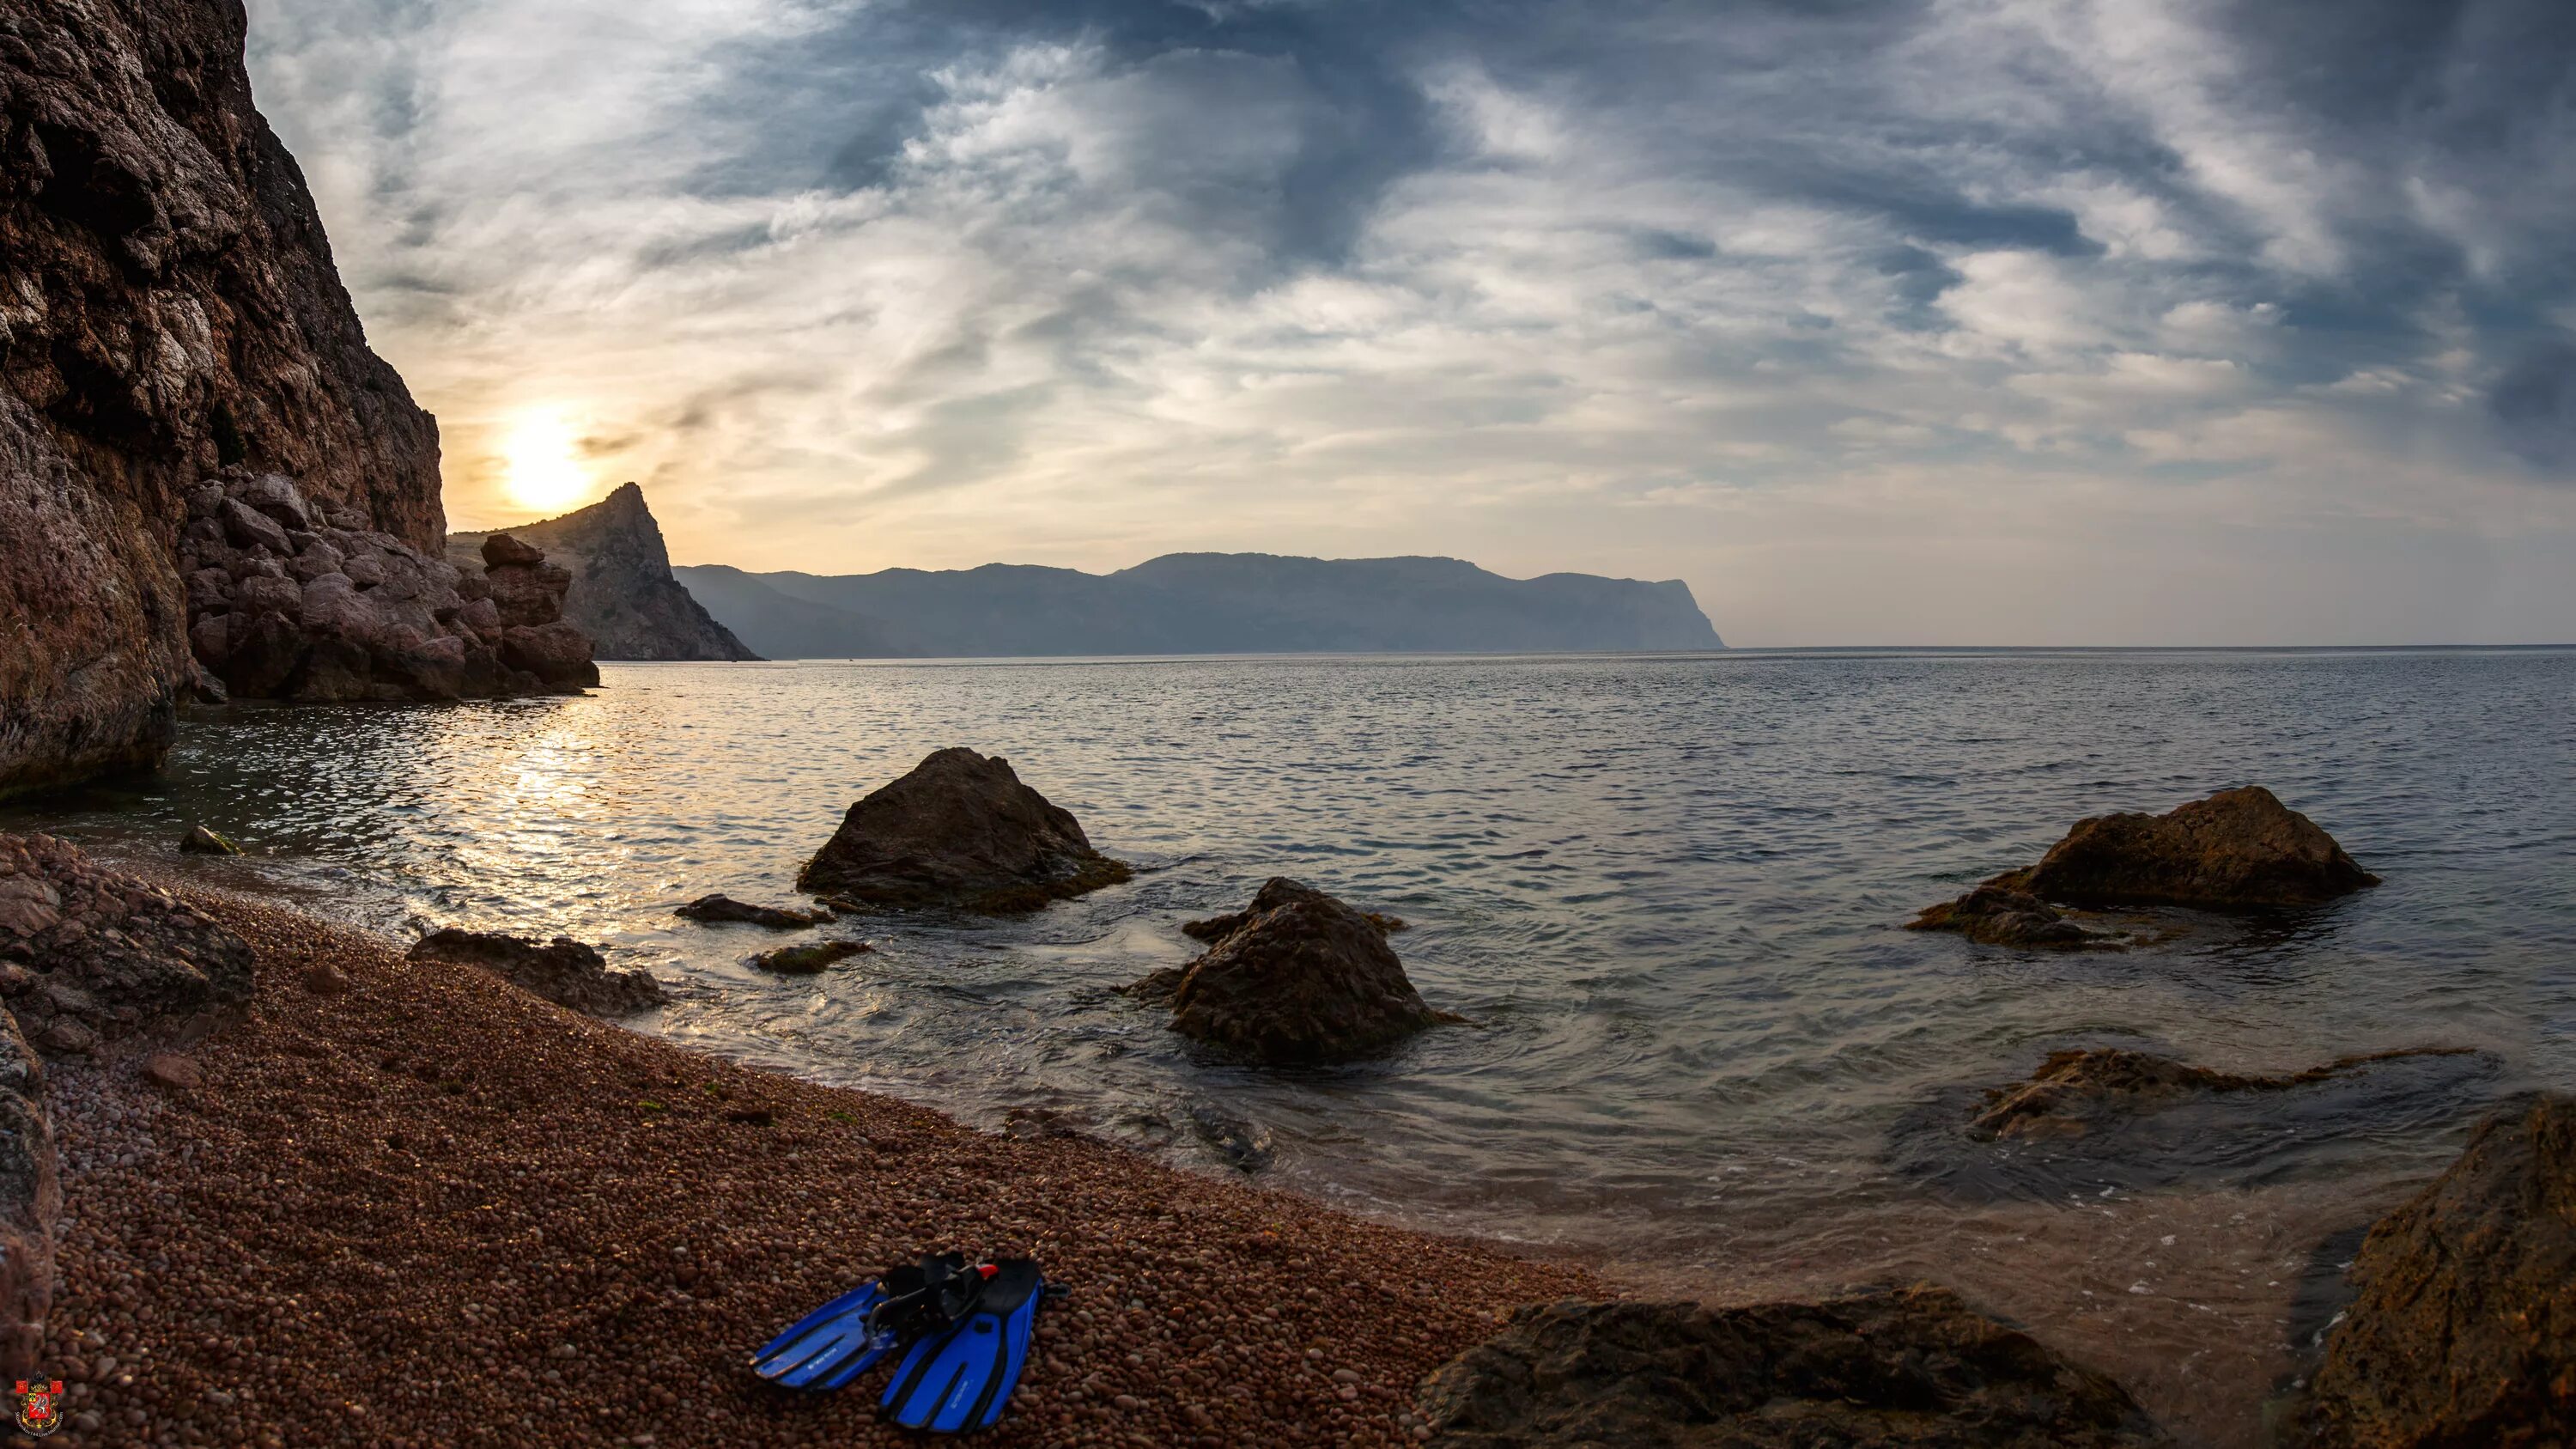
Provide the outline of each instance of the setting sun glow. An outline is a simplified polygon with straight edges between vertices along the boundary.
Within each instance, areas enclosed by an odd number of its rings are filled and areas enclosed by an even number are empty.
[[[503,447],[504,485],[511,500],[520,506],[543,513],[561,512],[582,503],[592,489],[592,479],[579,458],[576,431],[563,415],[552,410],[527,413],[510,428]]]

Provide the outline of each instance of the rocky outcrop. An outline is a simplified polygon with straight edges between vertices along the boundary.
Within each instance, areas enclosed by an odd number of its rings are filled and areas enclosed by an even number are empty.
[[[784,947],[757,954],[749,959],[749,964],[758,969],[780,975],[810,975],[819,973],[841,960],[870,952],[872,948],[865,943],[845,941],[823,941]]]
[[[1232,928],[1188,967],[1157,972],[1124,989],[1141,1000],[1171,1003],[1174,1031],[1273,1065],[1340,1061],[1380,1051],[1437,1022],[1459,1020],[1428,1007],[1410,981],[1381,927],[1342,902],[1293,880],[1275,877],[1261,888],[1248,911],[1229,918]]]
[[[0,1012],[0,1373],[16,1378],[34,1372],[53,1291],[56,1235],[61,1207],[58,1151],[44,1094],[45,1068],[12,1018]]]
[[[34,1045],[52,1054],[87,1054],[106,1041],[144,1034],[195,1033],[246,1003],[252,991],[252,952],[241,939],[156,886],[94,861],[68,842],[44,835],[0,836],[0,996]]]
[[[992,914],[1024,912],[1131,878],[1130,868],[1095,851],[1074,817],[1019,780],[1005,760],[961,747],[935,751],[911,772],[853,804],[836,833],[799,873],[798,888],[869,906],[949,906]]]
[[[191,610],[176,547],[192,490],[227,466],[294,477],[313,505],[425,552],[442,540],[437,432],[393,371],[367,349],[299,171],[254,108],[242,63],[245,14],[236,0],[0,0],[0,795],[158,762],[195,675],[186,634]]]
[[[569,1009],[599,1016],[627,1015],[663,1004],[668,998],[659,983],[645,970],[611,970],[594,947],[560,936],[545,944],[512,935],[447,928],[426,935],[410,949],[411,958],[478,967]]]
[[[2372,1228],[2349,1272],[2359,1294],[2327,1338],[2324,1363],[2314,1376],[2303,1418],[2304,1442],[2322,1449],[2424,1449],[2471,1445],[2531,1449],[2576,1443],[2576,1100],[2549,1095],[2483,1122],[2460,1159],[2422,1193]]]
[[[720,893],[698,898],[675,909],[675,915],[702,923],[738,922],[758,925],[772,929],[794,929],[813,926],[831,919],[831,912],[821,908],[807,909],[779,908],[743,902]]]
[[[638,486],[629,481],[599,503],[558,518],[512,528],[509,536],[544,550],[546,557],[568,572],[572,585],[562,617],[591,637],[595,657],[609,660],[734,661],[758,658],[708,613],[673,575],[663,536]],[[461,568],[477,567],[476,554],[489,534],[450,534],[447,557]]]
[[[1443,1449],[1700,1449],[1818,1449],[1822,1446],[1868,1446],[1872,1449],[2143,1449],[2170,1443],[2125,1391],[2109,1379],[2065,1360],[2026,1335],[1971,1310],[1950,1290],[1920,1284],[1912,1288],[1866,1291],[1818,1302],[1713,1309],[1685,1303],[1563,1303],[1523,1307],[1497,1336],[1437,1370],[1421,1387],[1416,1405]]]
[[[1908,924],[1912,929],[1954,931],[1995,944],[2061,949],[2116,948],[2122,943],[2064,919],[2054,907],[2176,906],[2236,910],[2315,905],[2380,882],[2352,859],[2328,833],[2257,785],[2223,791],[2160,816],[2127,812],[2083,819],[2035,865],[1995,876],[1958,900],[1929,908]]]
[[[567,576],[530,563],[470,575],[386,533],[356,527],[365,521],[350,509],[319,514],[283,476],[230,470],[192,492],[179,558],[188,586],[189,640],[195,659],[233,695],[324,702],[364,700],[438,700],[574,691],[597,681],[585,638],[557,620]]]
[[[1908,924],[1908,929],[1955,932],[1979,943],[2038,949],[2075,950],[2125,950],[2126,943],[2111,935],[2084,927],[2028,892],[1988,882],[1956,900],[1929,907]]]
[[[1988,1092],[1985,1103],[1970,1124],[1971,1135],[1985,1140],[2081,1136],[2104,1122],[2124,1120],[2198,1096],[2216,1093],[2273,1092],[2317,1084],[2370,1065],[2411,1057],[2475,1055],[2468,1048],[2417,1048],[2349,1056],[2295,1073],[2260,1075],[2227,1073],[2136,1050],[2109,1048],[2052,1052],[2028,1081]]]

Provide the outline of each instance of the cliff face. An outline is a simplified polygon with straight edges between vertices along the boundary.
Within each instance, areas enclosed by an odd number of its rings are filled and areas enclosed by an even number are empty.
[[[664,540],[638,486],[629,481],[600,502],[559,518],[508,530],[509,536],[543,549],[551,562],[569,571],[574,582],[564,604],[564,618],[592,636],[595,658],[615,660],[749,660],[759,658],[711,615],[673,575]],[[486,533],[457,533],[449,538],[448,559],[461,568],[475,567]]]
[[[442,541],[437,432],[392,369],[368,350],[300,172],[254,107],[242,61],[246,22],[240,0],[0,0],[0,795],[156,761],[171,735],[177,696],[194,674],[187,642],[188,598],[174,559],[190,492],[226,467],[289,475],[313,504],[434,556]]]
[[[748,574],[714,566],[677,571],[748,643],[773,657],[1128,655],[1295,652],[1525,652],[1710,650],[1725,647],[1683,582],[1650,583],[1563,573],[1516,581],[1451,558],[1326,560],[1254,554],[1175,554],[1103,577],[1060,568],[995,565],[960,571],[889,570],[869,575]]]

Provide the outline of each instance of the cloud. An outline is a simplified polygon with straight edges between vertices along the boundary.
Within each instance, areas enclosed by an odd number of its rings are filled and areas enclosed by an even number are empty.
[[[1584,569],[1690,579],[1705,600],[1811,639],[1858,627],[1855,603],[1769,558],[1814,558],[1874,510],[1921,518],[1925,544],[2005,496],[2028,505],[2034,568],[2136,513],[2199,507],[2203,531],[2252,538],[2295,522],[2319,578],[2370,591],[2392,518],[2424,532],[2428,559],[2470,556],[2441,540],[2555,526],[2568,451],[2564,356],[2532,343],[2576,309],[2576,103],[2570,11],[2543,1],[1919,0],[1830,6],[1481,3],[951,3],[251,0],[257,95],[307,167],[371,335],[443,421],[459,525],[517,519],[498,458],[515,418],[560,414],[607,486],[641,478],[683,558],[833,571],[1015,559],[1108,568],[1169,548],[1461,553],[1506,570]],[[1875,638],[1902,638],[1929,616],[1969,638],[2012,638],[2026,612],[1926,614],[1945,569],[1879,562]],[[2534,638],[2576,632],[2576,586],[2542,582],[2508,625]],[[2236,586],[2249,631],[2282,586],[2256,573]]]
[[[2576,345],[2561,341],[2536,347],[2501,375],[2488,398],[2492,415],[2505,432],[2510,447],[2556,483],[2576,483]]]

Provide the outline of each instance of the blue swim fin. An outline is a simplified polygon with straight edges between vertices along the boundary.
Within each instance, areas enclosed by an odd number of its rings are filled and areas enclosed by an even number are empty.
[[[1026,1259],[1010,1259],[970,1271],[969,1276],[982,1275],[972,1299],[951,1329],[913,1342],[898,1365],[880,1403],[894,1422],[903,1427],[953,1433],[988,1427],[997,1421],[1028,1359],[1035,1315],[1047,1289],[1036,1263]]]
[[[750,1367],[761,1377],[791,1388],[828,1392],[844,1386],[911,1337],[912,1309],[932,1298],[964,1267],[961,1256],[950,1254],[925,1258],[919,1266],[906,1265],[829,1301],[782,1332],[754,1356]]]

